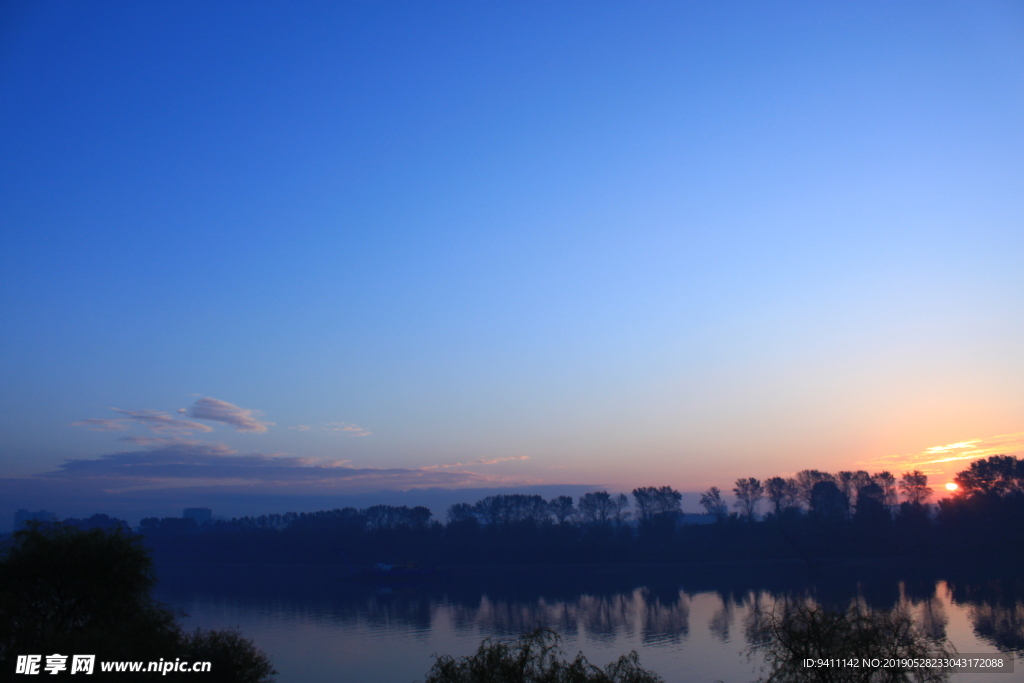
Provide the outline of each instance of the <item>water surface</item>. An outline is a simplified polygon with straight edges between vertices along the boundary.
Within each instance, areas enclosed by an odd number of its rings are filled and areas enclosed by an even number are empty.
[[[159,599],[189,615],[181,621],[189,628],[237,628],[273,657],[280,683],[410,682],[423,680],[436,654],[469,655],[483,639],[513,636],[542,625],[561,633],[563,649],[572,657],[579,650],[600,666],[635,648],[643,664],[669,681],[743,683],[761,677],[761,659],[749,655],[746,627],[754,610],[769,608],[780,599],[810,599],[839,609],[856,598],[877,609],[907,608],[930,637],[947,639],[963,654],[1024,649],[1024,608],[1019,577],[992,572],[923,572],[860,566],[839,566],[808,570],[789,565],[709,566],[675,568],[559,568],[490,570],[413,582],[363,583],[349,581],[341,568],[167,566],[160,569]],[[956,674],[955,683],[1007,683],[1024,680],[1024,665],[1018,657],[1015,674]]]

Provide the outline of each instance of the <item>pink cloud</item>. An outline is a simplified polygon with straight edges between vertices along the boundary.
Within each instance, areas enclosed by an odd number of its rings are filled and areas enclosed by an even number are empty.
[[[127,442],[148,447],[143,450],[115,453],[91,459],[71,459],[62,464],[57,471],[36,475],[46,479],[86,481],[114,490],[177,486],[203,486],[215,483],[232,486],[246,486],[251,484],[326,487],[361,490],[379,488],[402,489],[425,487],[455,487],[509,481],[508,477],[493,477],[465,471],[437,471],[431,468],[377,468],[352,466],[346,461],[325,461],[281,454],[239,453],[222,444],[156,437],[129,437]]]
[[[72,426],[83,426],[94,431],[125,431],[129,427],[120,419],[86,419],[71,423]]]
[[[298,431],[323,431],[339,433],[347,437],[361,437],[372,436],[371,432],[360,426],[355,424],[342,422],[331,422],[320,426],[304,425],[299,425],[288,428]]]
[[[198,399],[193,406],[187,410],[182,409],[178,411],[196,419],[219,422],[233,426],[238,431],[264,433],[273,423],[261,421],[254,416],[256,411],[249,409],[245,409],[221,400],[208,397]]]

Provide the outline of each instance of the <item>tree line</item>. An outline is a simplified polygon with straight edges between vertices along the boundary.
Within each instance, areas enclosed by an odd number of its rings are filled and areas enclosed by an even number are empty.
[[[976,461],[954,478],[960,490],[934,505],[927,475],[919,471],[905,472],[898,478],[888,472],[845,471],[834,474],[809,468],[791,477],[741,478],[734,483],[732,510],[717,486],[704,491],[699,502],[712,524],[689,524],[681,509],[682,493],[668,486],[637,487],[630,495],[597,490],[578,497],[560,496],[547,500],[538,495],[502,494],[450,506],[443,521],[435,519],[429,508],[382,505],[301,513],[272,514],[203,523],[187,518],[145,518],[138,527],[159,561],[326,562],[356,566],[379,562],[435,565],[606,562],[669,562],[713,559],[798,558],[919,554],[942,555],[954,540],[958,549],[1000,552],[1024,547],[1024,459],[1003,455]],[[121,521],[98,515],[88,520],[64,520],[86,529],[92,524],[119,525]]]

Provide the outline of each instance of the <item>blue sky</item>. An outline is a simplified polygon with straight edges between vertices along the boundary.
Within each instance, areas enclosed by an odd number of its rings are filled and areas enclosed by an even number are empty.
[[[170,447],[181,466],[195,457],[290,459],[398,474],[365,486],[407,489],[434,471],[437,485],[596,484],[619,490],[655,483],[691,490],[804,469],[847,469],[887,459],[895,469],[933,447],[1024,433],[1024,273],[1024,68],[1024,11],[1018,3],[335,3],[7,3],[0,15],[0,190],[5,248],[0,253],[0,475],[15,489],[27,478],[88,471],[118,452],[153,461]],[[186,420],[202,399],[218,400],[268,425],[258,432],[224,421],[196,419],[211,431],[164,430],[122,411]],[[115,420],[122,429],[101,432],[85,420]],[[331,480],[339,494],[361,487]]]

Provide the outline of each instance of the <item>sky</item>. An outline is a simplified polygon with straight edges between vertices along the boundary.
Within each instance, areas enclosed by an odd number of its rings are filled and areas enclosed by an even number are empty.
[[[130,516],[205,500],[204,494],[246,496],[253,511],[296,500],[413,489],[672,486],[687,492],[810,469],[925,470],[939,486],[979,456],[1024,453],[1024,8],[1018,3],[569,3],[8,2],[0,17],[0,529],[18,506],[74,514],[111,509]]]

